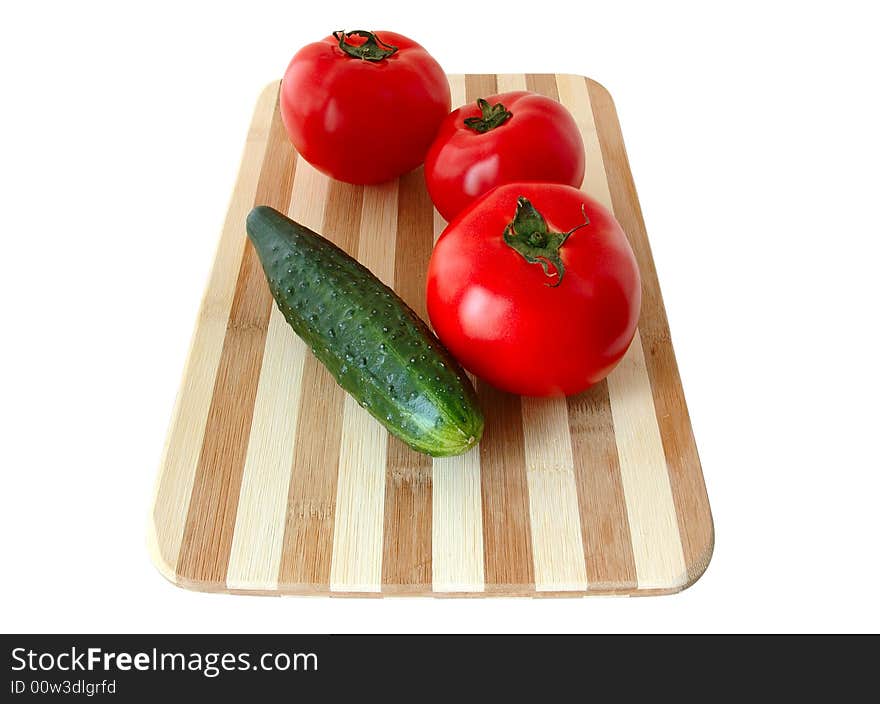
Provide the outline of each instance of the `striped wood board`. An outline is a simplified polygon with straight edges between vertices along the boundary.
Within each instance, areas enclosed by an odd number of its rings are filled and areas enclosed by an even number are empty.
[[[191,589],[240,593],[362,595],[554,595],[667,593],[682,590],[703,574],[713,550],[713,524],[655,270],[614,107],[607,90],[593,81],[576,75],[450,75],[454,106],[505,90],[530,89],[560,100],[574,114],[586,142],[586,191],[614,212],[630,239],[642,273],[643,299],[640,326],[629,352],[607,380],[578,397],[543,400],[507,395],[477,382],[487,426],[480,447],[461,457],[434,459],[414,452],[388,433],[336,385],[286,323],[272,301],[260,264],[245,235],[244,219],[254,204],[269,204],[331,238],[391,286],[425,319],[424,280],[432,244],[445,225],[428,198],[421,169],[383,185],[363,187],[331,181],[299,158],[286,138],[278,111],[278,82],[270,84],[259,98],[239,174],[196,328],[161,462],[149,532],[154,563],[169,580]]]

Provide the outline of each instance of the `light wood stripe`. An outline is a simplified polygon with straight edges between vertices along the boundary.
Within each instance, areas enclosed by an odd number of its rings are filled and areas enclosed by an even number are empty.
[[[294,457],[286,507],[287,515],[278,581],[285,589],[313,592],[329,591],[333,528],[345,393],[322,364],[309,352],[305,361]],[[364,187],[332,181],[329,186],[321,233],[347,252],[356,256],[357,252]]]
[[[266,339],[263,366],[255,401],[251,431],[243,473],[226,583],[231,589],[272,589],[276,588],[287,509],[287,495],[299,402],[305,346],[289,327],[277,308],[273,307]]]
[[[278,88],[277,82],[266,87],[258,98],[242,158],[238,176],[221,234],[208,284],[203,298],[161,459],[148,535],[154,561],[168,579],[174,580],[191,495],[215,382],[245,242],[242,234],[246,217],[253,204],[273,118]]]
[[[432,582],[434,592],[481,592],[484,588],[484,578],[479,446],[463,455],[434,459],[432,473]],[[464,76],[450,77],[453,107],[464,103]],[[435,242],[446,226],[446,222],[435,209],[433,220]],[[471,383],[477,383],[470,374]]]
[[[330,580],[331,591],[381,591],[384,514],[385,479],[387,456],[387,431],[347,394],[343,413],[342,444],[340,453]],[[397,216],[398,182],[394,180],[382,185],[364,187],[358,250],[358,259],[388,286],[393,285],[395,232]]]
[[[582,187],[588,194],[609,210],[613,212],[611,199],[589,97],[582,77],[567,75],[558,75],[556,81],[559,98],[572,114],[581,132],[584,141],[586,165],[585,175]]]
[[[608,92],[596,82],[586,79],[599,136],[615,214],[627,233],[638,261],[642,279],[642,312],[639,329],[645,347],[647,368],[666,458],[685,559],[688,569],[687,583],[695,581],[706,570],[714,547],[714,529],[711,510],[671,340],[660,287],[614,104]]]
[[[587,577],[590,589],[609,590],[635,589],[636,575],[615,437],[607,384],[604,380],[587,391],[567,399],[569,428],[571,440]]]
[[[177,568],[179,582],[223,584],[225,580],[235,524],[240,487],[272,300],[258,256],[251,244],[246,242],[243,254],[197,468]],[[296,159],[294,150],[286,136],[276,104],[265,157],[254,201],[283,210],[289,205]]]
[[[482,592],[484,587],[483,542],[479,447],[463,455],[445,458],[433,458],[432,579],[434,592]],[[464,75],[450,76],[453,109],[461,106],[466,100]],[[434,209],[434,238],[435,242],[447,224],[440,214]],[[475,377],[469,375],[472,383],[476,383]]]
[[[453,75],[448,75],[448,81],[450,86],[451,98],[451,107],[454,110],[462,106],[466,101],[466,97],[465,76],[462,74],[457,74]]]
[[[500,74],[496,76],[497,88],[497,93],[501,93],[513,91],[527,90],[526,78],[525,74]]]
[[[386,477],[383,573],[383,590],[391,592],[423,590],[430,587],[432,576],[432,462],[429,456],[414,451],[396,437],[389,436]],[[419,168],[399,178],[398,205],[396,231],[394,287],[399,296],[424,320],[428,319],[425,301],[426,274],[433,244],[433,206],[425,187],[423,169]]]
[[[587,590],[587,578],[581,531],[577,490],[568,421],[566,400],[562,398],[541,399],[522,397],[522,406],[524,442],[536,589],[540,591]]]
[[[686,577],[685,563],[661,437],[639,333],[637,332],[627,353],[607,380],[618,454],[639,588],[658,588],[681,584]],[[614,211],[589,94],[583,77],[560,74],[557,78],[560,97],[572,112],[582,131],[585,144],[587,167],[585,182],[587,192],[609,210]]]
[[[276,305],[272,305],[244,467],[226,585],[234,589],[273,589],[277,587],[288,506],[288,495],[294,446],[302,437],[296,433],[299,413],[304,361],[307,353],[306,345],[293,331]],[[301,160],[296,170],[288,212],[293,219],[315,230],[320,230],[329,180],[306,162]]]
[[[483,535],[481,501],[480,456],[479,448],[474,448],[466,454],[447,458],[434,458],[432,475],[433,479],[432,572],[433,590],[437,592],[482,592],[484,588]]]
[[[485,587],[487,591],[502,591],[512,587],[522,592],[534,589],[534,577],[531,540],[529,527],[528,490],[525,465],[521,405],[519,397],[500,392],[479,380],[477,390],[482,408],[494,410],[487,415],[483,438],[480,444],[481,488]],[[496,75],[481,74],[467,74],[465,82],[467,103],[498,92]]]

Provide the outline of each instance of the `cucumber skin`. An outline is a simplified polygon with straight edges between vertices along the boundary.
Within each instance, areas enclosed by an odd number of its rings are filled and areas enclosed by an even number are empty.
[[[247,233],[261,261],[272,295],[286,320],[330,372],[337,382],[393,434],[417,451],[434,456],[449,456],[464,453],[481,440],[484,422],[473,387],[464,372],[422,320],[384,283],[333,243],[268,206],[256,206],[247,217]]]

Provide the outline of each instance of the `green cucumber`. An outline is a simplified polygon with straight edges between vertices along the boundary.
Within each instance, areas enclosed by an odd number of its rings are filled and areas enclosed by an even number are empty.
[[[259,256],[273,296],[285,319],[346,391],[391,432],[415,450],[434,456],[449,456],[464,453],[479,442],[485,423],[472,385],[462,369],[425,324],[391,289],[378,280],[369,270],[325,238],[267,206],[257,206],[247,215],[247,233]]]

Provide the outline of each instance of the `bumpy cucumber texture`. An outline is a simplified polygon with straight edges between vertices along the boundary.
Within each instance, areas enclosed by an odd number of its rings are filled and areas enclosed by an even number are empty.
[[[458,363],[452,358],[423,321],[391,290],[362,265],[325,238],[267,206],[254,207],[247,219],[247,233],[261,260],[272,294],[283,316],[342,387],[392,433],[416,450],[436,457],[463,454],[480,440],[484,423],[472,385]]]

